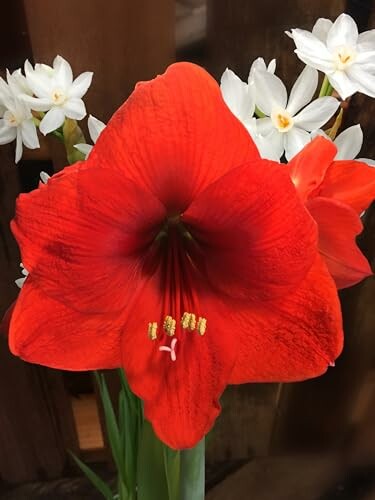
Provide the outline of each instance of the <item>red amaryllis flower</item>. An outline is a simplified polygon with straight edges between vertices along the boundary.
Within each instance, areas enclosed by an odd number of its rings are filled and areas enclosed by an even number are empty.
[[[350,160],[333,161],[337,151],[335,144],[322,137],[317,137],[298,154],[291,161],[288,165],[289,172],[299,194],[318,225],[319,237],[319,249],[339,289],[351,286],[372,274],[368,261],[361,252],[356,243],[356,236],[362,231],[363,227],[359,216],[369,205],[375,197],[375,169],[362,162]]]
[[[300,380],[323,373],[340,352],[342,343],[341,320],[336,288],[317,251],[316,226],[298,196],[286,170],[269,161],[261,160],[246,130],[227,108],[216,83],[203,69],[185,62],[171,66],[163,76],[137,86],[131,97],[113,117],[86,162],[68,168],[32,193],[20,196],[12,228],[19,243],[24,264],[30,273],[23,287],[13,313],[10,328],[10,350],[27,360],[63,369],[82,370],[123,366],[132,389],[144,402],[145,413],[160,438],[175,449],[194,446],[211,427],[219,411],[218,399],[228,383]]]

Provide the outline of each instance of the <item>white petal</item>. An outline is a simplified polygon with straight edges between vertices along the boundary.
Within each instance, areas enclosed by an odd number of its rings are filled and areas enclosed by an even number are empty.
[[[268,158],[273,159],[278,161],[281,157],[284,151],[284,139],[283,134],[279,132],[276,128],[273,128],[271,132],[267,136],[263,136],[263,146],[266,151],[268,151]],[[268,146],[266,150],[266,143],[268,143]]]
[[[266,71],[254,71],[254,82],[257,90],[256,95],[256,103],[259,109],[265,114],[269,116],[271,115],[273,108],[278,107],[285,109],[287,101],[287,92],[285,86],[281,80],[275,75]]]
[[[15,162],[16,163],[18,163],[22,156],[23,149],[22,142],[22,134],[20,129],[17,129],[16,143]]]
[[[369,72],[365,71],[358,64],[354,64],[348,68],[347,72],[348,76],[352,82],[358,86],[359,92],[374,98],[375,96],[375,75],[370,74]]]
[[[57,129],[64,123],[65,117],[64,111],[59,107],[54,107],[48,111],[42,120],[39,127],[40,131],[45,135]]]
[[[371,51],[375,50],[375,29],[372,29],[359,34],[357,48],[357,50],[362,51]]]
[[[243,82],[234,72],[227,68],[224,72],[221,78],[221,84],[220,86],[224,101],[235,116],[242,121],[252,116],[254,112],[255,106],[253,94],[246,83]]]
[[[19,278],[15,280],[15,284],[20,288],[22,288],[22,286],[23,286],[26,279],[26,277],[21,277],[23,278]]]
[[[93,76],[93,72],[84,72],[75,79],[72,84],[69,91],[69,94],[71,97],[82,98],[86,93],[91,84]]]
[[[329,97],[321,97],[313,101],[305,108],[294,117],[294,122],[298,127],[308,131],[316,130],[323,126],[333,115],[340,105],[339,101],[333,97],[327,96]]]
[[[3,120],[0,120],[0,145],[8,144],[9,143],[15,140],[17,135],[17,128],[15,127],[9,127],[5,125]]]
[[[334,65],[331,60],[327,61],[315,56],[310,56],[296,49],[295,52],[299,59],[307,65],[312,67],[326,74],[331,74],[334,70]]]
[[[251,65],[248,78],[248,82],[253,81],[254,73],[255,71],[264,70],[262,71],[267,71],[267,67],[265,63],[264,58],[260,57],[256,58]]]
[[[36,127],[32,119],[30,119],[22,122],[21,127],[22,138],[23,144],[27,147],[31,149],[35,149],[40,147]]]
[[[95,144],[99,136],[106,126],[103,122],[94,117],[95,116],[90,115],[88,119],[88,125],[89,133],[91,138],[94,143]]]
[[[273,74],[275,73],[276,67],[276,59],[272,59],[268,65],[267,70],[269,72]]]
[[[28,95],[25,94],[20,96],[20,97],[32,110],[36,111],[40,111],[44,112],[50,110],[53,104],[52,101],[48,98],[40,98],[32,97]]]
[[[375,160],[370,159],[366,158],[358,158],[357,161],[363,162],[368,164],[370,166],[375,167]]]
[[[54,58],[53,67],[55,71],[54,77],[56,81],[63,90],[68,90],[71,85],[73,81],[73,76],[71,67],[69,63],[65,59],[58,55]]]
[[[362,146],[363,140],[363,133],[359,124],[348,128],[338,135],[334,142],[338,150],[335,159],[340,160],[352,160],[356,158],[360,151]]]
[[[312,34],[324,43],[326,43],[327,37],[327,35],[333,24],[331,20],[325,18],[321,18],[316,21],[316,22],[312,30]]]
[[[86,114],[86,109],[84,103],[81,99],[77,98],[70,98],[70,99],[66,101],[62,107],[66,116],[72,119],[79,120],[83,119]]]
[[[358,85],[349,78],[345,71],[335,71],[334,73],[327,75],[330,83],[340,96],[344,100],[358,91]]]
[[[297,29],[292,30],[293,39],[296,45],[296,49],[295,52],[302,61],[306,64],[324,72],[329,72],[333,70],[334,66],[333,58],[324,43],[311,33],[305,30]]]
[[[46,97],[50,95],[51,91],[51,84],[50,80],[44,73],[40,72],[35,72],[32,66],[28,60],[27,60],[24,67],[27,83],[30,88],[37,97]]]
[[[256,120],[256,129],[257,133],[258,133],[265,136],[272,132],[275,127],[274,126],[270,117],[264,117],[264,118],[260,118]]]
[[[283,135],[285,135],[285,156],[288,161],[295,156],[298,152],[302,150],[305,145],[311,141],[311,137],[309,133],[304,130],[295,126]]]
[[[275,161],[279,162],[282,151],[280,154],[280,149],[277,142],[273,142],[267,137],[262,136],[258,135],[253,137],[255,143],[260,154],[261,158]]]
[[[40,173],[40,177],[41,181],[43,184],[47,184],[51,176],[47,173],[45,171],[41,171]]]
[[[356,24],[352,17],[348,15],[343,13],[336,19],[328,33],[327,38],[327,46],[329,50],[333,50],[340,46],[355,47],[357,43],[358,37],[358,29]]]
[[[301,73],[292,88],[287,107],[287,111],[293,116],[301,109],[310,102],[317,88],[318,84],[318,72],[316,69],[306,66]]]
[[[85,155],[85,158],[87,158],[93,147],[92,145],[81,143],[83,144],[78,144],[74,145],[75,148],[83,154]]]

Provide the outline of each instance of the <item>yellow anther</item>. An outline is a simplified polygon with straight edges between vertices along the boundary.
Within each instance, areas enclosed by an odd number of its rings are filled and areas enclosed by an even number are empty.
[[[175,334],[176,326],[176,320],[171,316],[167,315],[165,318],[163,325],[163,327],[168,336],[172,336]]]
[[[148,324],[148,335],[151,340],[156,340],[157,336],[157,332],[158,326],[157,322],[151,322],[149,323]]]
[[[200,317],[198,318],[197,329],[198,333],[202,336],[205,334],[207,325],[207,321],[206,318]]]
[[[181,319],[181,324],[184,329],[188,329],[192,331],[195,329],[196,325],[196,317],[194,313],[192,313],[184,312],[184,313]]]

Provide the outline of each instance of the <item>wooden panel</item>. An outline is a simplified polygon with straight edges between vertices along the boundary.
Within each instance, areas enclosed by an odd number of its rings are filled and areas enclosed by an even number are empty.
[[[60,54],[70,62],[75,73],[90,70],[95,72],[93,84],[85,100],[90,113],[106,121],[132,91],[137,81],[150,79],[164,70],[174,57],[174,0],[140,0],[136,1],[126,0],[114,0],[107,2],[100,0],[65,0],[61,2],[50,2],[43,0],[24,1],[29,33],[35,61],[51,62],[55,54]]]
[[[247,79],[251,62],[257,57],[262,56],[268,61],[273,58],[277,59],[277,73],[285,82],[290,84],[296,77],[298,70],[302,69],[303,65],[293,53],[294,44],[283,32],[294,27],[310,29],[317,18],[322,17],[334,17],[339,13],[345,10],[345,0],[317,0],[313,2],[309,0],[285,0],[281,3],[274,0],[208,0],[208,28],[209,50],[208,66],[218,79],[227,66],[244,79]]]

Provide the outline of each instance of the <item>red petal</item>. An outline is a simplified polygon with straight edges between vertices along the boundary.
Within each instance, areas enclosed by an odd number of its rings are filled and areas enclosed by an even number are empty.
[[[12,353],[30,362],[44,365],[54,368],[69,370],[91,370],[121,367],[121,360],[120,337],[122,329],[122,321],[119,316],[99,314],[82,314],[58,301],[46,296],[35,284],[30,275],[23,286],[18,298],[11,318],[9,334],[9,343]]]
[[[137,276],[142,273],[140,254],[143,248],[155,235],[156,227],[164,218],[165,210],[158,200],[115,171],[111,172],[98,168],[86,168],[68,169],[68,173],[52,177],[48,183],[30,193],[19,197],[12,229],[19,243],[24,265],[46,294],[80,311],[97,312],[119,311],[125,307]]]
[[[116,168],[124,175],[135,181],[137,185],[147,187],[172,211],[176,209],[183,210],[198,193],[226,172],[250,159],[259,158],[257,150],[247,131],[229,110],[223,101],[219,87],[215,81],[205,70],[191,63],[178,63],[169,67],[164,74],[151,81],[139,83],[133,93],[123,106],[117,111],[101,135],[88,160],[92,164],[99,164],[111,169]]]
[[[356,237],[362,230],[362,224],[359,217],[353,209],[343,203],[330,199],[317,197],[308,201],[307,206],[312,216],[318,224],[319,238],[319,249],[321,254],[324,258],[328,268],[335,281],[338,288],[342,288],[354,285],[366,277],[372,274],[371,269],[367,260],[361,252],[356,243]]]
[[[260,382],[282,382],[303,380],[322,374],[341,352],[343,340],[340,306],[335,285],[320,257],[318,259],[302,284],[296,291],[269,305],[266,302],[255,307],[236,311],[234,304],[231,318],[233,335],[239,340],[238,357],[229,383]]]
[[[315,225],[298,196],[285,169],[278,164],[267,160],[258,160],[233,170],[210,186],[195,200],[184,214],[182,219],[190,228],[191,233],[197,242],[198,248],[191,248],[198,256],[194,261],[199,265],[199,258],[202,263],[200,267],[213,286],[232,297],[245,297],[249,300],[266,299],[283,295],[296,286],[305,276],[315,259],[317,235]]]
[[[292,180],[301,198],[305,201],[309,196],[322,182],[327,170],[334,158],[337,152],[337,148],[331,141],[320,136],[318,136],[301,150],[289,163],[287,167]]]
[[[319,191],[319,196],[327,198],[333,198],[346,204],[353,208],[359,214],[363,212],[371,203],[375,198],[375,169],[362,162],[356,161],[334,161],[327,171],[326,175]]]
[[[170,358],[169,352],[159,352],[160,345],[170,345],[172,339],[164,335],[163,339],[152,341],[147,338],[147,322],[159,319],[163,299],[160,289],[162,285],[161,275],[156,273],[140,292],[139,297],[132,308],[133,312],[127,316],[124,326],[123,347],[123,364],[130,386],[145,402],[145,415],[151,422],[159,438],[171,447],[177,449],[193,447],[209,431],[220,410],[218,400],[224,389],[233,366],[237,344],[228,327],[231,318],[223,318],[220,300],[208,290],[200,289],[199,280],[195,280],[197,284],[200,310],[196,310],[197,315],[201,313],[207,318],[207,331],[203,337],[196,332],[185,331],[175,334],[178,339],[176,348],[177,358],[174,363]]]

